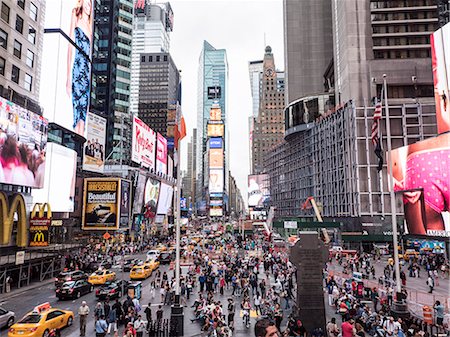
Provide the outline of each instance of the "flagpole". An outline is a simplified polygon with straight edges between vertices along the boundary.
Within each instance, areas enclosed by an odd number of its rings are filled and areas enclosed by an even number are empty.
[[[397,296],[397,302],[399,299],[399,294],[401,294],[400,265],[399,267],[398,241],[397,232],[397,219],[396,204],[394,186],[393,168],[392,161],[392,150],[390,122],[390,118],[388,100],[386,74],[383,74],[383,81],[384,93],[385,107],[386,119],[387,145],[388,167],[390,187],[390,197],[392,225],[394,257],[394,262],[395,276]]]

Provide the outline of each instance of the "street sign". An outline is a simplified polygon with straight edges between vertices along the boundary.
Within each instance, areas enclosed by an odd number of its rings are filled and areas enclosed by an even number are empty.
[[[111,238],[111,236],[107,231],[103,236],[104,239],[107,240]]]
[[[15,265],[19,265],[24,264],[25,258],[25,251],[18,251],[16,252]]]

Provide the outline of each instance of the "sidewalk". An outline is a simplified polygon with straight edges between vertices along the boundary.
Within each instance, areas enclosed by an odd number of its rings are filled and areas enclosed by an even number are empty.
[[[41,287],[46,286],[50,284],[53,284],[54,280],[54,278],[50,278],[41,282],[34,282],[27,286],[24,286],[20,288],[16,288],[12,290],[8,293],[4,293],[0,294],[1,298],[0,304],[4,303],[4,302],[16,297],[22,294],[31,290],[37,289]]]

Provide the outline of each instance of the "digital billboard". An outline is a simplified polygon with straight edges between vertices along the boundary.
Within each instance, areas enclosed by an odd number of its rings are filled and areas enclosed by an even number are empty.
[[[218,105],[217,107],[213,105],[213,106],[210,110],[210,121],[215,122],[220,122],[222,119],[222,113],[220,108]]]
[[[209,139],[209,145],[210,149],[219,149],[223,148],[223,138],[218,137],[214,137]]]
[[[223,216],[223,209],[221,208],[210,208],[210,212],[209,210],[210,216]]]
[[[173,177],[174,173],[174,161],[171,156],[168,156],[167,159],[168,163],[167,174],[169,177]]]
[[[209,192],[212,193],[222,193],[224,189],[224,173],[223,169],[210,169],[209,180]]]
[[[119,229],[127,229],[130,227],[131,213],[131,182],[127,180],[121,179],[120,182],[120,210]]]
[[[157,214],[159,214],[166,215],[171,207],[172,205],[173,189],[171,186],[161,182],[159,197],[157,209]]]
[[[269,186],[269,176],[266,174],[262,174],[258,175],[248,175],[248,207],[264,207],[264,205],[268,203],[270,197]]]
[[[211,87],[207,87],[207,93],[208,99],[220,99],[221,97],[221,87],[219,86],[209,86]]]
[[[224,154],[223,149],[210,149],[209,152],[209,167],[212,168],[217,168],[222,169],[224,166]]]
[[[158,133],[157,136],[157,141],[156,162],[156,172],[160,172],[166,174],[167,174],[167,141],[165,137]]]
[[[224,137],[224,124],[208,124],[207,127],[207,136],[210,137]]]
[[[135,116],[133,118],[132,141],[132,161],[145,167],[151,169],[155,170],[156,135],[156,133],[147,125],[141,120]]]
[[[58,144],[49,142],[47,145],[45,173],[45,181],[42,189],[33,189],[31,193],[34,203],[49,203],[53,212],[74,212],[74,206],[75,187],[76,171],[77,153],[73,150]]]
[[[87,117],[86,132],[86,141],[84,144],[83,171],[84,170],[100,173],[103,173],[104,169],[105,155],[106,124],[106,119],[88,111]]]
[[[158,202],[160,191],[160,182],[151,178],[148,178],[145,184],[144,199],[144,205],[146,213],[148,218],[154,218],[156,215]]]
[[[132,213],[135,214],[141,214],[144,200],[144,194],[146,183],[147,178],[145,174],[143,172],[139,172],[133,200],[133,208]]]
[[[432,67],[434,83],[434,90],[436,110],[436,115],[438,130],[439,134],[450,131],[450,58],[450,25],[446,24],[431,35],[430,41],[432,52]]]
[[[120,178],[85,178],[84,185],[83,211],[82,220],[82,230],[117,230],[119,227],[119,217],[118,212],[120,212]]]
[[[44,184],[48,122],[46,119],[11,102],[1,97],[0,98],[0,162],[1,166],[0,177],[0,183],[32,187],[35,188],[42,188]]]
[[[40,101],[43,105],[44,115],[49,120],[79,134],[84,137],[90,99],[91,77],[91,62],[94,13],[94,0],[47,0],[45,8],[45,30],[41,59],[43,64],[41,70],[45,77],[45,84],[40,87]]]
[[[210,206],[223,206],[223,200],[221,199],[210,199]]]
[[[450,132],[393,150],[391,154],[392,158],[394,185],[394,190],[402,194],[403,198],[405,218],[407,226],[407,232],[411,234],[450,237],[450,219],[449,215],[450,195],[450,170]]]

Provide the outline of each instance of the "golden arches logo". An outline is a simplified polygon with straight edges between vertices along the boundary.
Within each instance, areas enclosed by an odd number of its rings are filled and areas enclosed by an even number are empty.
[[[41,231],[39,231],[35,233],[33,240],[35,242],[43,242],[45,241],[45,237],[43,232]]]
[[[0,192],[0,245],[6,245],[10,242],[12,235],[14,220],[14,215],[17,211],[17,232],[16,245],[20,247],[26,247],[28,238],[27,227],[27,217],[25,200],[21,194],[14,194],[10,200],[4,192]]]
[[[47,219],[51,219],[52,217],[52,213],[51,209],[50,204],[46,203],[36,203],[33,208],[31,214],[31,219],[36,218],[36,214],[38,214],[37,218],[44,218],[44,215]],[[47,208],[47,213],[46,211]]]

